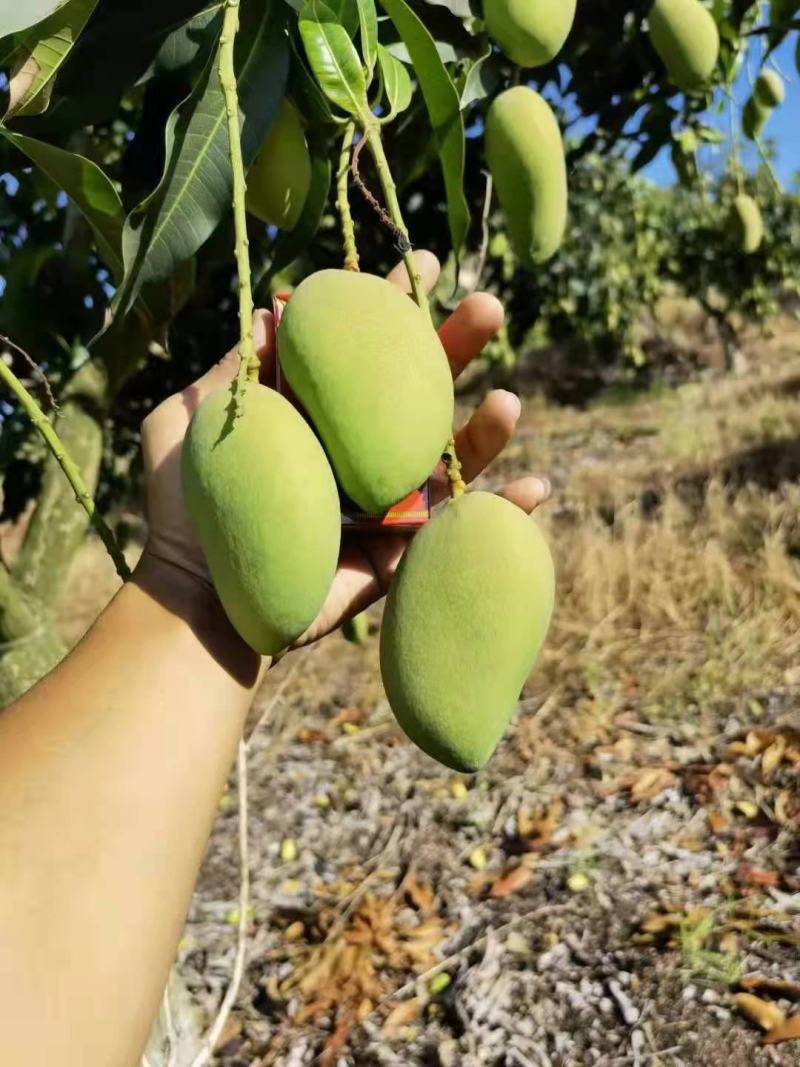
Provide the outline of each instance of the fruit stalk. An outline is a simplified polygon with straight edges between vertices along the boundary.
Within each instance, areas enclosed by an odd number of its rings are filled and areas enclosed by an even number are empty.
[[[345,254],[344,263],[344,269],[356,272],[360,269],[355,237],[354,225],[348,197],[348,179],[353,138],[355,133],[355,122],[348,122],[345,128],[340,156],[339,167],[337,178],[337,205],[341,218],[343,241]]]
[[[433,325],[428,302],[423,290],[421,277],[417,269],[415,260],[397,196],[396,188],[382,144],[379,124],[372,119],[364,123],[364,134],[376,166],[390,215],[396,227],[407,238],[409,250],[403,253],[403,257],[415,301]],[[462,468],[457,456],[454,437],[447,444],[445,465],[450,488],[451,497],[455,499],[465,493],[467,488],[461,474]]]
[[[363,132],[377,169],[389,214],[397,229],[406,239],[407,250],[402,253],[412,291],[413,298],[432,324],[429,305],[423,289],[421,276],[417,268],[407,229],[404,222],[396,191],[396,187],[382,143],[379,124],[370,116],[363,118]]]
[[[258,382],[259,364],[255,349],[253,331],[253,302],[246,218],[246,179],[241,144],[238,97],[234,60],[235,41],[239,26],[239,0],[227,0],[219,48],[219,77],[224,96],[229,136],[229,146],[232,174],[235,235],[235,252],[239,282],[240,362],[236,383],[237,394],[242,392],[248,380]]]
[[[2,358],[0,358],[0,377],[18,399],[23,409],[53,455],[73,489],[77,501],[87,514],[115,565],[119,577],[124,581],[129,580],[132,575],[114,535],[98,511],[79,468],[60,439],[53,426],[36,401]]]

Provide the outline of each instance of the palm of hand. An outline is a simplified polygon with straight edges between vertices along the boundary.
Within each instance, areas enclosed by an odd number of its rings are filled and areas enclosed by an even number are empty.
[[[208,393],[229,383],[238,369],[238,353],[234,350],[193,385],[166,400],[146,418],[141,435],[147,483],[147,508],[150,527],[147,550],[153,555],[184,569],[210,585],[210,580],[203,555],[186,515],[180,477],[180,449],[193,412]],[[345,536],[337,573],[322,612],[296,646],[316,641],[385,593],[408,542],[408,535],[376,533]],[[497,390],[490,394],[455,438],[466,482],[475,479],[507,444],[513,433],[521,409],[514,395]],[[503,314],[501,305],[490,295],[478,293],[467,298],[441,327],[440,335],[455,378],[499,330]],[[530,477],[506,486],[502,493],[529,513],[546,497],[550,488],[545,480]],[[255,340],[265,377],[274,357],[274,333],[271,314],[259,310],[255,320]],[[439,268],[435,258],[428,253],[417,253],[418,266],[428,291],[435,284]],[[432,480],[434,502],[443,499],[449,490],[444,467],[439,465]],[[404,270],[395,268],[389,279],[401,286],[405,279]]]

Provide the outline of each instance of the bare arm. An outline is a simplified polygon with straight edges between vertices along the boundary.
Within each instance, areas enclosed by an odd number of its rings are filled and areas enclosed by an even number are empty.
[[[0,1038],[4,1064],[131,1067],[145,1042],[159,1004],[200,863],[259,672],[260,661],[233,632],[209,589],[179,568],[145,557],[136,570],[135,580],[120,591],[84,641],[57,670],[0,718]]]

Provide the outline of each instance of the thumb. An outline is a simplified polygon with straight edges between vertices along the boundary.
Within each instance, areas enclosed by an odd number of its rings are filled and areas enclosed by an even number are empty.
[[[227,385],[235,378],[239,368],[239,347],[238,344],[191,386],[186,392],[191,398],[190,404],[191,414],[208,394]],[[272,313],[264,309],[258,309],[254,312],[253,327],[255,351],[261,365],[260,380],[269,380],[274,363],[275,353],[275,333]]]

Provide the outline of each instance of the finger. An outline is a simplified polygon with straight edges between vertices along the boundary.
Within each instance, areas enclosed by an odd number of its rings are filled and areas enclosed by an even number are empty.
[[[454,379],[458,376],[471,361],[479,355],[487,343],[495,336],[502,326],[504,315],[503,305],[494,296],[483,292],[472,294],[465,298],[439,329],[439,335],[449,359]]]
[[[462,477],[468,483],[472,481],[487,468],[492,461],[501,453],[513,436],[521,413],[521,405],[518,397],[504,390],[496,390],[489,394],[467,423],[455,436],[456,453],[462,465]]]
[[[237,374],[239,366],[239,346],[237,345],[190,387],[192,410],[210,393],[230,383]],[[253,325],[253,337],[256,354],[261,364],[261,378],[271,367],[275,349],[273,315],[265,309],[259,309],[254,312]]]
[[[550,497],[551,493],[551,485],[547,478],[529,476],[515,481],[506,485],[503,489],[499,491],[498,495],[508,500],[529,514]]]
[[[413,253],[415,265],[421,279],[423,288],[426,293],[430,293],[436,284],[441,269],[437,257],[428,250],[418,250]],[[387,276],[387,280],[397,285],[407,293],[412,292],[405,263],[401,262],[392,269]]]

